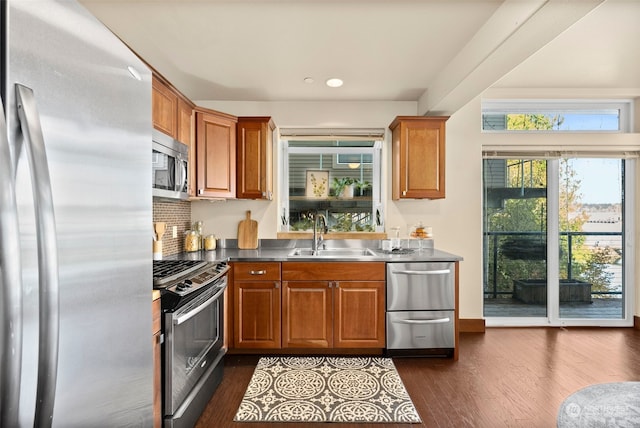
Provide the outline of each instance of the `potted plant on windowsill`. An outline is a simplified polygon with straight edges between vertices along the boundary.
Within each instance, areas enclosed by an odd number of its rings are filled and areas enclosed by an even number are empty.
[[[370,193],[371,194],[369,190],[371,187],[371,183],[365,180],[359,179],[357,181],[356,179],[354,185],[356,189],[358,189],[359,196],[370,196]]]
[[[354,184],[356,180],[350,177],[334,177],[332,183],[332,187],[334,191],[334,195],[339,198],[348,199],[353,198],[354,194]]]

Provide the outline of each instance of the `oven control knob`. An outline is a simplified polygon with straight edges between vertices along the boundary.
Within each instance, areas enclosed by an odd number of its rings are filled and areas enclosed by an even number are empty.
[[[184,285],[187,287],[191,287],[192,283],[193,283],[192,280],[187,279],[184,281]]]

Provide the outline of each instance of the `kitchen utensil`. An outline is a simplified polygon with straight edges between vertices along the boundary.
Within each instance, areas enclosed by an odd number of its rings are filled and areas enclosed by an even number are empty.
[[[156,239],[157,241],[161,241],[164,234],[166,230],[166,223],[164,222],[157,222],[155,223],[154,224],[154,231],[156,235]]]
[[[239,249],[256,249],[258,246],[258,225],[257,221],[251,219],[251,212],[249,209],[246,213],[246,219],[241,221],[240,222],[238,228],[238,237],[237,237]]]

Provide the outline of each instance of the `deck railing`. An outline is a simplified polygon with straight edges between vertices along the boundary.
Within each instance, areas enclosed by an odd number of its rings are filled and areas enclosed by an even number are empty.
[[[500,250],[500,238],[509,237],[535,238],[539,238],[540,242],[546,239],[546,232],[541,232],[529,231],[525,232],[505,231],[495,231],[493,232],[484,232],[486,253],[489,249],[488,244],[491,239],[492,247],[491,255],[493,263],[490,264],[484,263],[484,284],[485,282],[484,292],[485,298],[490,297],[496,298],[500,295],[513,295],[513,289],[510,291],[498,291],[498,258]],[[620,242],[622,242],[622,232],[583,232],[566,231],[560,232],[560,236],[567,236],[567,279],[572,279],[573,271],[572,267],[573,263],[573,238],[577,236],[615,236],[620,237]],[[592,291],[591,295],[621,295],[623,291]],[[491,289],[488,290],[487,283],[489,279],[489,274],[487,270],[492,265],[492,279]]]

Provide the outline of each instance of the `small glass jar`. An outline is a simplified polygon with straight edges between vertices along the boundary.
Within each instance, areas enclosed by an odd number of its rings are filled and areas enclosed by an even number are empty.
[[[185,232],[184,250],[187,252],[194,252],[199,250],[199,236],[197,232],[192,230],[189,230]]]
[[[212,234],[208,235],[204,238],[204,249],[208,251],[211,251],[216,249],[216,239],[215,235]]]

